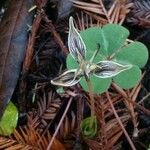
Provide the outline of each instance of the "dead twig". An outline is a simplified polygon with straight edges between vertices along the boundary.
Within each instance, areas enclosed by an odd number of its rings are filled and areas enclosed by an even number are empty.
[[[117,113],[111,100],[110,96],[108,92],[106,92],[106,95],[110,104],[114,114],[116,118],[124,133],[132,149],[132,150],[136,150],[136,149],[133,143],[128,134],[123,125],[123,124],[120,119]]]
[[[67,56],[68,52],[68,51],[62,40],[60,36],[56,30],[54,26],[50,20],[48,19],[46,15],[45,16],[44,18],[43,18],[46,23],[47,23],[47,27],[49,31],[53,34],[54,38],[54,39],[56,42],[60,47],[64,55]]]

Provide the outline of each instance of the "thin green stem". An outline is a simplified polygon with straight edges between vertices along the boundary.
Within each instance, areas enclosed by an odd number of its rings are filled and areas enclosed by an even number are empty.
[[[95,113],[95,102],[93,92],[93,88],[91,80],[89,78],[86,80],[87,82],[89,93],[91,106],[91,117],[94,117]]]

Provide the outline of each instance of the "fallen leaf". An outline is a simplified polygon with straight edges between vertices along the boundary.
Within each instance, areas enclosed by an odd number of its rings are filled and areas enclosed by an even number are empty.
[[[19,76],[21,68],[21,64],[22,64],[24,58],[27,41],[28,35],[28,28],[27,24],[31,25],[33,17],[33,13],[29,13],[28,10],[34,5],[32,0],[11,0],[2,20],[0,24],[0,117],[2,116],[4,109],[5,111],[6,106],[11,98],[12,95],[16,86]]]

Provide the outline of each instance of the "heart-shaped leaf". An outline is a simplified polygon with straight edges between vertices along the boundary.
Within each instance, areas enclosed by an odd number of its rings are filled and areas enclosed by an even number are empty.
[[[100,46],[100,54],[105,56],[106,57],[110,56],[111,55],[121,47],[124,43],[126,39],[129,35],[129,31],[125,28],[119,25],[115,24],[108,24],[101,29],[100,27],[96,27],[90,28],[86,30],[85,30],[80,33],[83,40],[84,41],[87,48],[87,51],[95,51],[97,48],[97,44],[101,45]]]
[[[108,45],[107,46],[107,55],[109,56],[111,55],[124,45],[125,41],[129,35],[129,31],[125,28],[122,26],[115,24],[109,24],[105,25],[102,29],[102,35],[99,37],[102,38],[101,41],[107,41]]]
[[[77,69],[79,65],[78,65],[77,61],[76,61],[72,58],[71,54],[68,54],[67,58],[66,62],[67,60],[66,65],[67,63],[67,68],[71,70],[72,69]]]
[[[102,31],[101,33],[101,28],[99,27],[92,27],[94,28],[90,28],[83,31],[80,32],[82,33],[80,33],[86,46],[87,52],[86,56],[86,60],[90,60],[94,53],[98,48],[98,44],[100,47],[100,49],[95,58],[93,62],[95,63],[99,61],[100,61],[100,59],[104,57],[103,54],[104,53],[103,50],[102,45],[104,46],[103,42],[99,40],[101,39],[100,38]]]
[[[135,86],[140,81],[141,77],[141,70],[138,68],[140,67],[134,66],[132,68],[123,72],[119,74],[113,78],[114,82],[119,86],[125,89],[129,89]]]
[[[114,74],[117,76],[112,76],[112,80],[111,78],[105,78],[111,76],[107,76],[103,79],[95,77],[93,77],[94,72],[90,72],[90,78],[92,82],[93,86],[93,91],[96,93],[102,93],[106,91],[109,87],[113,78],[114,83],[115,82],[121,87],[125,89],[128,89],[134,87],[140,80],[141,76],[141,72],[139,68],[143,67],[146,63],[148,59],[148,51],[144,44],[143,44],[139,42],[135,42],[128,44],[127,45],[126,40],[129,34],[129,31],[125,28],[119,25],[115,24],[107,24],[101,28],[99,27],[92,27],[80,32],[81,37],[82,37],[85,44],[87,50],[86,55],[86,62],[91,62],[91,58],[97,49],[97,54],[94,59],[92,63],[93,63],[93,66],[99,62],[111,61],[120,64],[124,66],[133,66],[131,69],[123,70],[123,72],[119,72],[119,74]],[[79,67],[79,64],[76,63],[73,58],[69,55],[67,58],[67,67],[70,69],[75,69]],[[85,79],[81,78],[80,82],[82,86],[85,90],[88,90]]]
[[[91,76],[90,78],[93,88],[92,86],[94,93],[100,94],[106,91],[107,91],[107,90],[109,87],[111,83],[112,79],[110,78],[104,78],[106,79],[99,78],[95,76]],[[88,88],[85,78],[82,78],[80,82],[81,85],[84,90],[88,91]]]
[[[148,59],[148,53],[147,49],[145,45],[139,42],[134,42],[124,47],[117,53],[116,54],[115,56],[116,60],[121,61],[122,61],[135,65],[139,66],[140,68],[144,67],[144,66],[146,63]]]

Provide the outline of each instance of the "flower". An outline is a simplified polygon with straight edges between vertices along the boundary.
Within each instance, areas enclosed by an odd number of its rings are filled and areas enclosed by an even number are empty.
[[[82,77],[85,77],[86,81],[88,79],[93,75],[99,78],[109,78],[115,76],[123,71],[130,69],[133,66],[131,65],[123,65],[114,61],[106,60],[100,61],[96,63],[93,63],[93,61],[95,57],[99,51],[99,44],[97,49],[90,60],[86,60],[86,47],[84,42],[82,38],[75,27],[73,22],[73,18],[71,17],[70,16],[69,23],[69,28],[68,45],[69,51],[72,57],[78,64],[78,68],[69,70],[66,71],[59,76],[50,81],[54,85],[62,86],[66,87],[75,85],[76,84],[80,81]]]

